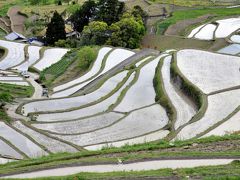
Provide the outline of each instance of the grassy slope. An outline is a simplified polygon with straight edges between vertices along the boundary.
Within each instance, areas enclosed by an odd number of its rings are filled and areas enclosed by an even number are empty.
[[[31,97],[31,94],[32,96],[34,89],[33,91],[33,87],[24,86],[14,85],[8,84],[4,84],[0,83],[0,93],[5,92],[5,93],[8,92],[12,97],[17,98]]]
[[[21,86],[8,84],[4,84],[0,83],[0,94],[3,93],[8,93],[14,98],[18,98],[31,97],[31,94],[32,96],[34,89],[33,91],[33,87]],[[8,121],[8,122],[12,120],[6,115],[5,110],[0,107],[0,120]]]
[[[219,18],[222,18],[228,16],[239,15],[240,8],[229,9],[223,8],[201,8],[203,9],[189,10],[177,11],[173,13],[173,16],[157,24],[157,34],[163,34],[166,29],[171,25],[176,23],[178,21],[187,19],[191,19],[199,17],[206,14],[212,14]]]
[[[93,62],[89,66],[85,66],[84,61],[84,59],[77,53],[82,49],[74,49],[66,54],[60,61],[47,68],[41,72],[40,77],[41,81],[47,86],[51,88],[60,84],[62,84],[82,75],[87,72],[87,71],[92,65],[97,56],[98,51],[99,47],[95,46],[97,47],[91,47],[91,49],[93,49],[95,53],[94,60],[88,60]]]
[[[193,157],[197,158],[202,157],[206,157],[210,158],[217,157],[240,157],[240,152],[237,150],[219,149],[213,148],[221,143],[225,146],[229,142],[233,143],[235,142],[239,142],[240,138],[240,135],[228,135],[223,137],[214,137],[214,136],[202,139],[198,139],[183,141],[176,141],[173,145],[168,142],[163,140],[156,142],[142,144],[131,146],[126,145],[126,146],[119,148],[114,148],[104,149],[100,151],[84,151],[72,154],[68,153],[61,153],[39,158],[38,159],[22,160],[23,161],[9,163],[4,165],[0,165],[0,175],[3,174],[21,172],[30,171],[55,167],[74,164],[82,164],[107,163],[105,162],[112,163],[110,162],[116,163],[118,157],[122,159],[126,162],[129,161],[158,158],[170,158],[183,157],[181,158]],[[214,149],[212,151],[198,150],[191,150],[192,145],[196,143],[204,148],[207,146]],[[176,150],[174,151],[172,148],[180,149],[180,151]]]
[[[215,3],[212,2],[214,1],[208,0],[149,0],[149,2],[160,3],[173,4],[181,6],[190,6],[188,7],[197,6],[209,6],[226,5],[230,5],[234,4],[234,1],[236,4],[236,1],[232,0],[222,0],[218,1],[220,0],[215,1]]]

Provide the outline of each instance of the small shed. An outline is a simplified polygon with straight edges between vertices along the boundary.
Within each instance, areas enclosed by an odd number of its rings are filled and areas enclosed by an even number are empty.
[[[13,41],[16,40],[26,40],[26,37],[18,33],[14,32],[11,33],[5,36],[5,39]]]

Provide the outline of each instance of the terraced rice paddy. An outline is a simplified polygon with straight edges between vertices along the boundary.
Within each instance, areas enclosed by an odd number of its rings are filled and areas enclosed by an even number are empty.
[[[24,61],[24,47],[26,46],[25,44],[10,42],[11,41],[6,41],[0,40],[0,46],[6,49],[7,53],[8,52],[6,56],[3,60],[0,61],[0,68],[1,70],[5,70],[11,68],[20,64]]]
[[[5,84],[10,84],[24,86],[29,86],[29,83],[22,77],[16,73],[6,73],[6,71],[2,71],[4,72],[0,72],[0,83]]]
[[[105,49],[100,50],[100,52],[96,62],[93,67],[97,65],[97,67],[90,70],[90,72],[81,77],[80,78],[60,86],[53,89],[53,91],[60,90],[60,92],[55,92],[53,93],[52,98],[56,98],[69,96],[75,93],[85,86],[93,80],[92,78],[96,79],[118,64],[125,60],[131,56],[134,55],[134,52],[128,50],[122,49],[117,49],[110,53],[105,62],[103,61],[104,59],[104,55],[105,55],[112,49],[106,48],[108,49],[104,48]],[[103,67],[102,69],[101,71],[101,67]]]
[[[68,88],[77,84],[82,83],[87,80],[90,79],[100,71],[102,64],[103,60],[107,53],[112,50],[112,48],[106,47],[103,48],[99,51],[98,56],[92,68],[89,72],[77,79],[71,81],[62,85],[58,86],[53,89],[54,92],[63,90],[64,89]]]
[[[5,56],[0,61],[0,83],[26,85],[35,87],[35,92],[32,98],[21,100],[17,103],[7,106],[11,108],[7,112],[14,119],[10,124],[0,121],[0,163],[8,162],[5,156],[15,159],[20,159],[46,155],[50,153],[67,152],[75,152],[83,149],[90,150],[96,150],[109,146],[119,147],[127,144],[131,145],[153,141],[158,141],[165,138],[172,139],[187,139],[212,135],[222,135],[229,132],[239,131],[240,127],[233,124],[239,124],[240,98],[240,57],[236,56],[192,49],[176,50],[168,50],[162,53],[151,51],[134,52],[126,49],[107,47],[103,47],[99,50],[97,58],[89,69],[84,75],[53,88],[53,94],[49,98],[41,97],[42,87],[34,81],[37,77],[26,79],[18,74],[32,66],[39,72],[59,61],[67,53],[68,49],[53,48],[45,50],[36,46],[27,46],[23,44],[1,41],[0,45],[7,49]],[[212,24],[206,25],[207,29],[198,28],[191,33],[192,37],[209,40],[216,36],[215,28],[225,27],[225,21],[218,21],[223,24],[218,26]],[[217,32],[222,36],[229,33]],[[0,87],[2,92],[7,88]],[[235,37],[231,40],[237,41]]]
[[[64,136],[58,135],[56,136],[65,140],[81,146],[86,146],[103,143],[118,141],[140,136],[160,129],[167,125],[168,119],[168,118],[165,111],[161,106],[157,105],[154,105],[149,107],[138,110],[133,112],[129,115],[115,124],[107,128],[102,129],[92,132],[80,135],[74,135]]]
[[[130,76],[125,84],[111,96],[103,101],[97,104],[83,108],[75,110],[68,111],[56,113],[38,114],[36,117],[36,121],[49,122],[60,121],[64,121],[77,119],[91,116],[96,115],[100,113],[102,113],[108,110],[109,107],[113,104],[117,102],[118,98],[121,94],[124,89],[132,82],[135,74],[133,72],[131,76]]]
[[[240,18],[238,17],[236,18],[231,18],[219,20],[216,21],[208,24],[202,25],[192,30],[192,31],[188,36],[188,38],[194,38],[202,40],[213,40],[217,38],[225,38],[227,37],[236,31],[240,29]]]
[[[210,24],[208,24],[204,26],[205,27],[201,29],[195,36],[195,38],[205,40],[210,40],[214,38],[214,32],[216,28],[216,25]]]
[[[1,131],[0,137],[4,138],[5,140],[13,145],[26,155],[26,156],[31,157],[35,157],[40,156],[47,155],[47,153],[29,139],[17,131],[13,129],[7,125],[3,122],[0,122],[0,133]],[[9,151],[5,152],[8,153],[8,152]],[[4,152],[3,155],[5,154]]]
[[[175,129],[178,129],[180,126],[185,124],[190,121],[192,117],[196,114],[196,109],[192,106],[182,97],[181,96],[178,91],[180,91],[175,88],[171,82],[171,78],[170,67],[172,59],[172,58],[173,57],[169,56],[165,58],[164,57],[164,61],[162,69],[163,84],[167,94],[176,110],[177,114],[177,116],[175,124]]]
[[[40,53],[41,47],[35,46],[29,46],[28,49],[28,54],[27,56],[29,57],[26,57],[26,62],[25,62],[18,66],[13,69],[16,69],[22,71],[27,71],[29,67],[33,65],[37,61],[40,59]]]
[[[235,35],[231,36],[230,40],[234,43],[240,43],[240,35]]]
[[[123,100],[115,109],[115,111],[123,112],[127,112],[146,106],[150,105],[154,103],[155,103],[155,94],[152,82],[154,77],[155,71],[155,69],[160,59],[160,57],[158,57],[141,68],[139,75],[138,80],[128,91],[125,96]],[[143,95],[147,93],[147,96]]]
[[[33,67],[40,71],[44,70],[45,68],[49,67],[53,64],[54,64],[59,61],[61,60],[61,59],[68,51],[67,49],[54,48],[50,49],[45,50],[45,51],[42,58],[43,59],[40,59],[37,63],[33,65]]]
[[[107,80],[100,88],[93,92],[85,95],[67,98],[57,99],[38,101],[30,103],[24,105],[23,108],[25,112],[25,115],[28,115],[29,113],[44,112],[44,111],[51,112],[64,110],[74,108],[80,107],[86,104],[92,103],[95,101],[99,100],[104,97],[111,93],[118,85],[126,76],[128,72],[129,71],[124,71],[120,73]]]
[[[203,137],[205,137],[213,135],[219,136],[227,134],[231,134],[231,133],[240,131],[240,125],[239,121],[240,117],[240,111],[233,116],[227,121],[222,124],[216,128],[204,135]]]
[[[190,124],[181,130],[179,134],[177,135],[177,139],[187,139],[195,137],[195,136],[200,134],[207,130],[219,122],[225,119],[228,119],[228,116],[238,108],[240,104],[240,98],[239,100],[240,94],[240,90],[232,90],[234,91],[229,91],[209,96],[208,99],[208,106],[206,111],[204,115],[201,119],[196,122]]]
[[[240,53],[240,44],[232,44],[228,46],[223,48],[218,51],[220,53],[234,55],[239,55]]]
[[[240,58],[232,56],[224,55],[198,50],[182,50],[177,53],[177,64],[180,70],[188,80],[189,80],[206,94],[212,93],[212,92],[234,87],[240,85],[240,81],[239,80],[240,76],[239,72],[240,62]]]

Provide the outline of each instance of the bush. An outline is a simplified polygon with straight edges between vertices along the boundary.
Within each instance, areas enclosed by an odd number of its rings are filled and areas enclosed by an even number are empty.
[[[81,48],[77,54],[78,59],[79,63],[79,67],[85,69],[87,69],[97,57],[97,53],[94,49],[94,48],[86,46],[82,48]]]
[[[9,93],[3,92],[4,93],[0,93],[0,102],[10,102],[14,99],[13,98]]]
[[[68,39],[66,40],[58,40],[57,43],[56,41],[54,45],[58,47],[69,48],[77,48],[81,46],[79,45],[81,45],[79,40],[75,39]]]

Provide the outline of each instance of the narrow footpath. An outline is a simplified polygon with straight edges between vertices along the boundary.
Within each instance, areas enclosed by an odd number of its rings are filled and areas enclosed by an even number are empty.
[[[39,75],[32,73],[29,72],[30,77],[26,80],[33,86],[34,90],[34,94],[30,98],[26,98],[16,99],[14,103],[8,104],[5,106],[7,110],[6,111],[9,117],[15,120],[19,120],[22,119],[26,121],[27,121],[31,120],[29,118],[16,113],[17,108],[23,103],[32,100],[37,99],[41,99],[43,98],[42,94],[43,90],[42,86],[37,83],[36,80],[37,79],[39,78]]]

